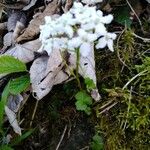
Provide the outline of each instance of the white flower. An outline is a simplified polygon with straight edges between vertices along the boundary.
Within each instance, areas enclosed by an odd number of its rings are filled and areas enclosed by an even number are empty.
[[[98,3],[104,1],[102,0],[82,0],[83,3],[88,4],[93,4]]]
[[[97,49],[106,47],[107,45],[109,49],[113,52],[114,51],[113,46],[113,40],[117,39],[116,38],[116,34],[112,33],[106,33],[105,35],[98,40],[98,44],[96,46]]]
[[[103,48],[107,45],[112,52],[113,50],[113,41],[116,37],[116,35],[112,33],[108,33],[106,29],[105,24],[109,24],[112,21],[113,17],[112,15],[103,16],[103,12],[99,10],[98,9],[97,11],[95,6],[90,7],[89,4],[90,5],[98,2],[102,2],[102,0],[83,0],[81,1],[89,5],[82,5],[84,4],[78,2],[74,2],[73,6],[68,12],[64,14],[59,17],[52,17],[46,16],[45,19],[45,24],[40,26],[40,35],[39,39],[41,40],[42,44],[41,49],[40,47],[39,52],[46,51],[50,55],[53,49],[67,50],[70,52],[76,52],[76,48],[80,48],[80,53],[83,57],[87,57],[89,53],[92,49],[91,50],[91,45],[99,38],[98,43],[95,48]]]
[[[110,22],[113,20],[113,16],[110,14],[106,16],[100,18],[100,22],[106,24],[112,23]]]
[[[80,53],[83,57],[87,57],[91,50],[92,50],[91,45],[92,44],[86,42],[84,43],[80,46]]]
[[[107,33],[106,26],[105,28],[104,24],[100,23],[99,24],[95,26],[95,33],[99,36],[105,35]]]

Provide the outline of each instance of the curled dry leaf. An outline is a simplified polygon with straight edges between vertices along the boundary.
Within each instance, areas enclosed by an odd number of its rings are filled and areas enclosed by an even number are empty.
[[[53,50],[50,56],[44,56],[39,58],[34,61],[30,69],[30,77],[32,86],[32,90],[36,99],[39,100],[41,99],[49,93],[54,85],[59,84],[65,82],[70,79],[71,74],[69,70],[75,70],[76,68],[76,55],[74,54],[69,54],[68,60],[64,59],[69,62],[67,67],[65,69],[65,64],[60,51],[58,50]],[[96,85],[95,63],[94,56],[94,50],[91,45],[92,50],[91,53],[89,53],[88,57],[81,57],[80,60],[79,74],[84,78],[86,78],[88,77],[93,80]],[[95,89],[91,90],[91,95],[97,102],[100,98],[100,96],[96,87]]]
[[[8,32],[3,38],[3,44],[5,48],[6,48],[12,45],[13,41],[13,32]]]
[[[23,99],[22,95],[18,94],[19,95],[10,95],[8,98],[7,107],[11,110],[16,113],[16,111],[17,113],[21,105],[21,103],[23,100]]]
[[[40,14],[33,18],[30,22],[28,26],[25,30],[23,34],[18,37],[17,40],[18,43],[25,40],[25,41],[30,40],[37,36],[39,34],[40,30],[39,26],[43,24],[44,24],[44,20],[45,16],[51,16],[58,13],[58,0],[53,0],[52,2],[48,4],[46,8],[43,12],[43,13]]]
[[[2,22],[4,23],[0,23],[0,34],[1,32],[1,31],[6,30],[7,30],[7,22]]]
[[[26,20],[26,16],[24,12],[22,11],[14,10],[16,11],[10,10],[8,13],[9,18],[8,19],[7,26],[7,30],[10,31],[14,31],[15,28],[18,21],[20,22],[25,26],[27,18]]]
[[[93,45],[91,45],[91,50],[88,55],[87,57],[83,57],[81,54],[80,60],[79,73],[83,78],[87,78],[87,77],[91,79],[92,79],[96,86],[96,79],[95,66],[94,51]],[[95,90],[94,88],[91,92],[91,95],[93,99],[97,101],[100,100],[100,96],[97,87]],[[71,54],[69,60],[70,66],[75,69],[76,67],[76,56],[75,54]]]
[[[38,39],[36,40],[32,40],[34,41],[27,42],[23,44],[16,44],[15,47],[7,50],[4,55],[9,55],[19,59],[20,60],[25,63],[27,63],[33,60],[34,58],[34,52],[35,52],[40,48],[41,44],[39,40]]]
[[[13,129],[15,132],[16,133],[20,135],[21,135],[21,128],[20,128],[16,118],[16,114],[10,109],[6,106],[5,107],[5,112],[11,125],[13,128]]]
[[[25,9],[25,11],[29,9],[33,6],[34,6],[37,1],[38,0],[26,0],[30,2],[28,2],[28,6],[27,4],[23,9],[24,11]]]
[[[65,81],[63,80],[69,77],[64,76],[64,74],[60,73],[62,69],[63,65],[64,66],[62,58],[59,50],[53,50],[52,54],[48,57],[42,57],[35,60],[32,65],[30,69],[30,77],[32,85],[32,89],[35,97],[37,100],[43,99],[42,98],[49,93],[52,88],[54,84],[60,83],[62,82],[61,80]],[[63,75],[63,78],[60,78],[60,75]],[[59,77],[59,81],[55,81],[58,79]]]

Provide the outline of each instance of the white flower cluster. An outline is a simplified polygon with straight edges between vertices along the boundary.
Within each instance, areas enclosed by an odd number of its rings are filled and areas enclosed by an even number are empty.
[[[45,16],[45,24],[40,26],[41,31],[40,38],[41,42],[42,40],[42,45],[39,51],[39,52],[46,51],[50,55],[51,51],[54,49],[67,50],[71,52],[76,52],[77,47],[78,48],[80,49],[80,54],[86,58],[91,50],[91,46],[94,42],[94,41],[98,40],[98,42],[96,45],[96,49],[103,48],[106,46],[112,51],[113,51],[113,41],[116,37],[116,34],[112,33],[108,33],[106,29],[105,24],[109,24],[113,19],[112,15],[103,16],[103,12],[99,10],[96,10],[96,7],[90,7],[87,5],[83,6],[80,2],[75,2],[72,8],[68,12],[57,18],[53,19],[49,16]]]
[[[102,2],[104,0],[82,0],[83,3],[91,5],[92,4],[93,6],[93,4]]]

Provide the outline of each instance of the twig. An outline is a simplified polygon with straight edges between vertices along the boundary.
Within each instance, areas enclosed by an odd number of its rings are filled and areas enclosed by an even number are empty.
[[[65,127],[60,139],[60,140],[55,150],[58,150],[63,139],[67,129],[67,125],[65,125]]]
[[[116,50],[117,48],[117,55],[121,63],[128,68],[129,68],[125,62],[121,59],[119,52],[119,42],[121,37],[125,31],[127,29],[124,29],[120,34],[118,38],[117,39]]]
[[[141,27],[141,29],[143,29],[141,20],[139,18],[135,11],[131,5],[128,0],[126,0],[127,3],[132,11],[136,17]]]
[[[133,37],[134,35],[135,37],[140,39],[144,41],[145,42],[150,42],[150,39],[148,38],[144,38],[134,33],[132,33]]]
[[[138,77],[142,75],[144,75],[145,72],[147,72],[147,70],[145,70],[139,73],[133,77],[124,85],[122,89],[124,90],[130,83]]]
[[[114,103],[100,112],[99,111],[99,115],[109,110],[117,104],[119,102],[116,102]]]
[[[35,105],[31,119],[30,124],[30,128],[32,126],[33,120],[35,116],[36,111],[38,106],[38,102],[40,101],[37,100]]]

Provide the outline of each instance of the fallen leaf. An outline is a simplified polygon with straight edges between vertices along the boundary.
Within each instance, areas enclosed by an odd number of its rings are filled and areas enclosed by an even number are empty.
[[[33,94],[34,92],[34,97],[38,100],[42,99],[42,98],[50,92],[54,84],[60,83],[62,82],[60,77],[60,74],[62,75],[62,73],[58,73],[62,70],[63,65],[64,66],[62,58],[59,50],[53,50],[53,51],[49,57],[42,57],[35,60],[32,65],[30,69],[30,78],[32,86]],[[59,81],[56,81],[56,78],[57,80],[59,76]],[[63,82],[64,80],[64,78],[62,78]],[[66,81],[66,78],[65,79]]]
[[[16,114],[10,109],[6,106],[5,107],[5,112],[8,118],[9,122],[13,128],[13,129],[15,132],[16,133],[20,135],[21,135],[21,129],[18,123],[16,118]]]
[[[20,60],[25,63],[27,63],[33,60],[34,58],[34,52],[35,52],[40,48],[41,44],[41,43],[38,39],[36,40],[32,40],[34,41],[27,42],[23,44],[16,44],[14,48],[9,49],[2,55],[9,55],[19,59]]]
[[[22,41],[27,41],[33,39],[40,33],[40,29],[39,26],[43,24],[44,24],[44,20],[45,16],[51,16],[58,13],[58,0],[53,0],[52,2],[48,4],[46,8],[43,12],[43,13],[40,14],[33,18],[30,22],[28,26],[25,30],[23,34],[18,37],[17,40],[18,43]]]
[[[33,6],[34,6],[37,1],[38,0],[26,0],[29,1],[28,5],[27,5],[22,9],[25,11],[29,9]]]
[[[8,98],[7,107],[11,110],[16,113],[16,111],[17,113],[21,105],[21,103],[23,100],[23,98],[21,94],[17,94],[19,95],[10,95]]]
[[[85,57],[81,56],[80,58],[80,62],[79,71],[78,71],[80,75],[84,78],[88,78],[92,79],[96,86],[97,83],[96,82],[95,64],[94,52],[94,48],[93,45],[91,45],[91,49],[92,49],[87,57]],[[76,69],[76,54],[71,54],[69,60],[70,67],[73,69]],[[97,101],[100,100],[100,96],[97,88],[91,90],[91,95],[93,99]]]

